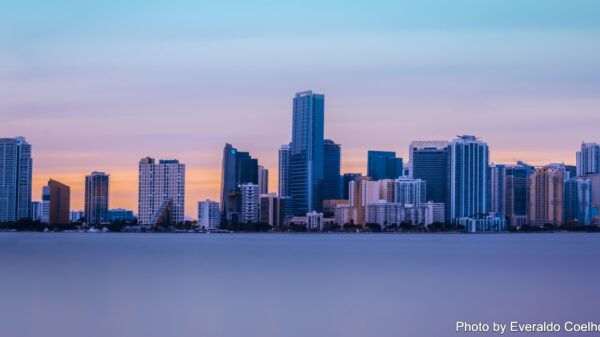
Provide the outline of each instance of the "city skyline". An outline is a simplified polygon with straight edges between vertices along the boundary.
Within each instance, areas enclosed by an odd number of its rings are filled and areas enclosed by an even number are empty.
[[[191,200],[218,199],[221,149],[225,141],[250,151],[269,171],[270,191],[277,190],[277,149],[290,141],[291,112],[290,95],[307,89],[326,94],[325,137],[342,145],[342,172],[365,172],[367,150],[394,151],[407,162],[409,143],[415,140],[452,139],[459,133],[482,136],[490,146],[491,163],[513,163],[517,158],[538,166],[551,162],[575,163],[574,152],[582,142],[599,141],[600,79],[600,23],[594,15],[600,11],[599,2],[543,1],[483,3],[468,0],[411,2],[375,0],[366,5],[358,3],[320,2],[258,4],[253,2],[148,4],[137,1],[78,5],[61,0],[51,3],[37,3],[35,9],[23,2],[8,3],[0,14],[0,134],[4,137],[24,136],[34,147],[33,200],[39,200],[41,188],[51,177],[72,186],[73,208],[83,209],[84,175],[95,170],[111,174],[111,205],[136,210],[137,160],[147,156],[178,159],[187,164],[187,199]],[[194,203],[186,203],[186,215],[196,214]]]

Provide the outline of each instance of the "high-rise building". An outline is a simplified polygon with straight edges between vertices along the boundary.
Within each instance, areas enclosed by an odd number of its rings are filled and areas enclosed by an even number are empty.
[[[147,157],[140,160],[139,165],[138,220],[140,225],[147,226],[162,226],[178,224],[184,222],[185,199],[185,165],[176,160],[161,160],[157,164],[153,158]]]
[[[247,183],[254,184],[258,184],[259,180],[258,167],[258,161],[252,158],[248,152],[239,151],[230,144],[226,144],[223,151],[221,191],[221,207],[222,221],[231,224],[237,224],[241,213],[241,197],[240,186]]]
[[[591,184],[590,180],[582,177],[578,178],[573,178],[567,179],[564,183],[564,217],[565,223],[569,223],[576,222],[581,225],[589,225],[592,221]]]
[[[271,193],[267,194],[260,194],[260,208],[259,212],[260,214],[259,218],[260,223],[268,224],[276,228],[281,225],[281,211],[280,207],[279,198],[276,193]]]
[[[474,136],[464,135],[449,143],[449,171],[450,179],[447,202],[447,219],[454,222],[458,219],[465,217],[472,218],[482,216],[488,214],[488,176],[489,154],[488,145]]]
[[[48,185],[43,187],[42,192],[43,207],[42,214],[42,222],[51,225],[62,225],[70,223],[70,187],[50,178]]]
[[[364,176],[360,173],[346,173],[341,176],[342,193],[342,199],[347,200],[349,200],[349,184],[350,182],[356,180],[357,178],[361,178]]]
[[[278,192],[280,197],[285,197],[289,196],[289,170],[290,148],[289,144],[285,144],[280,147],[278,154],[278,160],[279,158],[278,165],[279,170],[278,181]]]
[[[31,207],[32,179],[32,169],[31,146],[22,136],[15,138],[0,138],[0,222],[7,222],[32,217]]]
[[[41,221],[42,211],[42,202],[38,201],[32,201],[31,205],[32,209],[32,217],[31,217],[33,221]]]
[[[420,179],[404,178],[399,178],[395,180],[395,203],[396,203],[404,207],[409,206],[419,207],[427,202],[426,193],[426,182]]]
[[[490,193],[489,204],[488,208],[490,212],[494,213],[498,216],[504,218],[506,210],[505,204],[506,200],[506,165],[496,164],[491,164],[488,171],[490,185],[489,188]]]
[[[412,141],[409,145],[409,163],[407,164],[407,168],[409,172],[409,176],[413,176],[413,170],[412,170],[414,159],[414,151],[433,150],[445,150],[448,145],[448,141]],[[447,157],[446,159],[446,167],[447,165]]]
[[[448,148],[448,142],[436,141],[416,141],[411,143],[409,152],[411,157],[410,168],[412,178],[419,179],[426,181],[426,191],[427,199],[436,203],[446,203],[448,194],[449,178],[448,168],[449,164]]]
[[[206,200],[198,202],[198,226],[204,229],[215,229],[219,228],[221,220],[221,214],[220,207],[218,202],[207,199]]]
[[[268,178],[269,170],[264,167],[260,165],[258,165],[258,180],[259,190],[260,194],[267,194],[269,189],[268,184]]]
[[[240,186],[241,198],[241,210],[240,223],[259,223],[259,185],[250,183],[245,183]]]
[[[592,222],[596,224],[600,224],[600,174],[591,174],[583,176],[590,181],[591,195]]]
[[[349,205],[355,209],[354,213],[355,217],[353,220],[355,224],[364,226],[366,223],[366,206],[371,203],[378,202],[381,194],[379,181],[374,181],[369,177],[362,177],[352,181],[349,184]]]
[[[288,185],[289,189],[289,194],[292,198],[294,215],[304,216],[311,210],[321,211],[322,207],[322,194],[324,171],[324,100],[324,95],[314,93],[310,90],[296,94],[293,100],[292,140],[290,144],[289,179]]]
[[[600,173],[600,144],[596,143],[587,143],[583,142],[581,145],[581,149],[577,152],[576,157],[577,176],[583,176],[583,175]]]
[[[529,175],[529,209],[528,216],[530,225],[543,225],[548,224],[561,225],[564,217],[564,206],[563,202],[564,192],[564,181],[565,171],[557,167],[547,166],[546,167],[538,168],[533,173]]]
[[[85,219],[88,224],[100,224],[108,222],[109,194],[109,176],[103,172],[97,172],[95,171],[85,177]]]
[[[323,189],[322,196],[323,200],[336,200],[341,198],[341,182],[340,178],[341,162],[341,146],[333,141],[325,138],[324,143],[324,170]]]
[[[386,151],[373,151],[368,151],[367,170],[367,174],[372,180],[389,179],[395,179],[403,175],[403,162],[402,158],[396,158],[396,152]]]
[[[505,199],[504,203],[505,215],[508,226],[516,227],[528,224],[528,183],[529,175],[535,171],[533,167],[523,162],[518,161],[517,165],[509,166],[505,167]]]

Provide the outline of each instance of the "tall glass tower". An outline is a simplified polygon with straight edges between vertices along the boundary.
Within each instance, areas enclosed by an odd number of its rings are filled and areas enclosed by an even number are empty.
[[[449,172],[450,176],[447,212],[448,214],[447,219],[454,222],[462,217],[475,217],[487,215],[488,211],[488,201],[489,193],[488,178],[489,154],[488,145],[474,136],[464,135],[466,136],[460,136],[449,144]]]
[[[32,217],[31,206],[32,170],[31,145],[21,136],[16,138],[0,138],[0,222],[9,221],[15,221],[20,219]]]
[[[308,212],[314,210],[320,211],[322,207],[322,189],[324,173],[324,95],[314,93],[310,91],[296,93],[293,102],[292,140],[290,146],[289,179],[288,186],[290,195],[293,199],[293,215],[304,215]]]
[[[341,198],[341,181],[340,177],[341,163],[341,146],[333,141],[328,139],[324,140],[324,175],[322,196],[324,200],[339,199]]]

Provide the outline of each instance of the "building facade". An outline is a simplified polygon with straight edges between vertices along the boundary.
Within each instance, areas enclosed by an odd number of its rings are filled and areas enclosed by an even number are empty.
[[[322,193],[324,173],[324,95],[314,93],[310,90],[296,94],[293,100],[292,139],[290,145],[289,178],[288,184],[289,194],[292,198],[294,215],[302,216],[311,211],[320,211],[322,207]]]
[[[108,216],[109,202],[109,175],[103,172],[97,172],[95,171],[85,177],[85,221],[89,224],[100,224],[107,223],[109,220]]]
[[[448,170],[449,164],[448,147],[448,142],[436,141],[416,141],[411,143],[410,148],[410,169],[412,178],[419,179],[426,181],[426,191],[427,199],[437,203],[446,203],[449,187],[449,175]]]
[[[590,225],[593,217],[592,208],[592,198],[591,183],[589,179],[583,177],[567,179],[564,183],[564,220],[566,224]]]
[[[176,160],[160,160],[157,164],[154,158],[147,157],[140,160],[139,164],[138,209],[138,221],[141,226],[161,226],[178,224],[184,222],[185,198],[185,165]]]
[[[207,199],[206,200],[198,202],[198,226],[203,229],[219,229],[221,220],[221,215],[220,206],[218,202]]]
[[[479,217],[488,213],[488,176],[489,154],[488,145],[474,136],[464,135],[451,142],[448,147],[449,151],[449,174],[450,178],[447,202],[447,220],[454,222],[460,218],[468,218]]]
[[[396,158],[396,152],[390,151],[375,151],[371,150],[368,151],[367,166],[367,174],[372,180],[389,179],[395,179],[403,175],[403,162],[402,158]]]
[[[269,176],[269,170],[264,167],[260,165],[258,165],[258,176],[257,183],[259,186],[259,190],[260,194],[267,194],[269,190],[268,182]]]
[[[580,152],[579,150],[576,154],[576,158],[577,176],[581,176],[591,174],[596,174],[600,173],[600,144],[596,143],[585,143],[585,142],[581,144]]]
[[[278,175],[278,195],[281,197],[285,197],[289,196],[289,170],[290,148],[289,144],[284,144],[279,148],[278,153],[278,166],[279,170]]]
[[[399,178],[395,180],[395,197],[394,202],[400,204],[404,206],[412,206],[419,207],[427,201],[426,190],[426,182],[420,179],[404,178]]]
[[[230,144],[226,144],[223,151],[221,189],[221,206],[222,222],[234,225],[238,223],[241,215],[241,193],[240,186],[243,184],[259,184],[258,161],[252,157],[248,152],[239,151]]]
[[[42,222],[51,225],[64,225],[70,223],[70,187],[55,180],[50,179],[47,185],[42,188],[42,200],[43,204],[42,215]]]
[[[240,223],[259,223],[259,188],[258,184],[246,183],[240,186],[241,198],[241,212]]]
[[[324,143],[324,170],[323,189],[322,196],[323,200],[336,200],[341,198],[341,182],[340,178],[341,164],[341,146],[333,141],[325,138]]]
[[[265,224],[270,224],[273,228],[277,228],[281,226],[281,211],[280,207],[279,198],[276,193],[271,193],[267,194],[262,194],[259,196],[260,200],[259,217],[259,222]]]
[[[31,145],[21,136],[16,138],[0,138],[0,222],[8,222],[32,217],[31,203],[32,185],[32,168]]]
[[[564,206],[563,202],[564,192],[564,171],[556,167],[547,166],[538,168],[529,176],[529,184],[528,203],[529,207],[528,216],[529,224],[541,226],[546,224],[559,225],[563,224],[564,214]]]

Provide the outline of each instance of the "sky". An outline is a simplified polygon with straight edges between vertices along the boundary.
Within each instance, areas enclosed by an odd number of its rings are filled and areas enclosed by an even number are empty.
[[[489,143],[492,162],[511,163],[518,159],[537,165],[553,162],[575,163],[575,152],[582,142],[600,141],[600,2],[595,0],[545,0],[303,1],[66,1],[21,0],[3,3],[0,13],[0,137],[25,136],[32,145],[34,162],[33,200],[40,200],[41,188],[50,177],[72,186],[72,209],[83,209],[84,176],[94,170],[111,174],[110,208],[122,207],[137,210],[137,162],[143,157],[178,159],[187,165],[186,216],[196,217],[196,202],[208,198],[219,200],[221,152],[226,141],[256,158],[270,170],[270,190],[277,189],[277,148],[291,139],[292,97],[297,92],[311,89],[326,96],[325,136],[342,145],[342,172],[365,172],[367,150],[391,150],[406,158],[412,140],[450,140],[461,134],[474,134]]]

